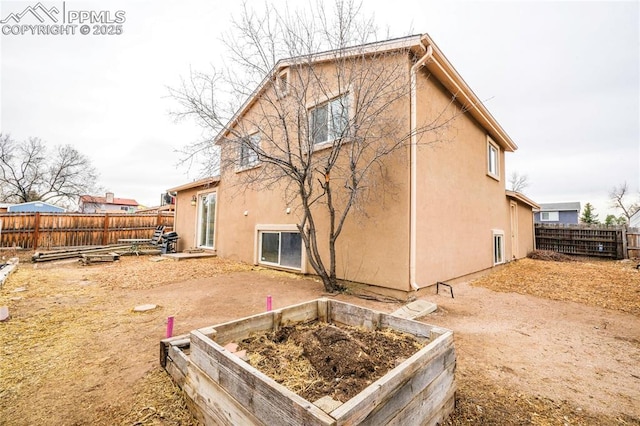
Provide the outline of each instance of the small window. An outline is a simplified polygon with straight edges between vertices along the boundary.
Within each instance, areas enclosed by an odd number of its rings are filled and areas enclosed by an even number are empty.
[[[276,82],[276,91],[278,98],[283,98],[288,94],[289,90],[289,70],[284,70],[277,75]]]
[[[260,139],[260,134],[254,134],[244,138],[242,138],[239,150],[239,165],[241,169],[248,168],[254,166],[258,163],[258,155],[257,151],[259,147]]]
[[[300,232],[283,232],[262,231],[260,234],[260,251],[259,255],[260,263],[301,270],[302,266],[302,242]]]
[[[500,166],[499,162],[500,158],[500,150],[498,146],[489,138],[487,138],[487,174],[495,179],[499,180],[500,176]]]
[[[310,111],[310,140],[316,145],[335,140],[344,137],[347,130],[348,120],[348,97],[345,95],[313,108]]]
[[[540,215],[540,220],[543,221],[552,221],[556,222],[559,221],[559,212],[557,211],[549,211],[545,212],[541,212]]]
[[[504,263],[504,232],[495,230],[493,232],[493,261],[494,265],[496,265]]]

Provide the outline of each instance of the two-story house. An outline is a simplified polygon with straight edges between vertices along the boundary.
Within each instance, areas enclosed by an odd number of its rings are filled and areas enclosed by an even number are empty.
[[[336,168],[324,177],[338,182],[337,188],[350,186],[350,164],[360,160],[349,156],[358,145],[370,143],[359,155],[370,158],[385,151],[371,167],[375,168],[362,188],[360,205],[349,214],[336,245],[337,274],[339,279],[370,284],[391,291],[410,292],[444,281],[463,277],[527,255],[534,247],[532,209],[538,205],[521,194],[505,190],[505,153],[517,150],[516,144],[494,118],[427,34],[358,46],[343,51],[319,53],[310,57],[281,60],[215,140],[221,147],[223,165],[220,176],[169,189],[177,195],[176,229],[181,236],[179,249],[198,247],[214,250],[222,257],[306,273],[313,273],[298,226],[305,217],[289,181],[274,179],[260,153],[290,153],[304,163],[309,156],[327,156],[336,151]],[[322,207],[313,207],[319,239],[329,233],[329,217]],[[376,84],[376,90],[388,91],[385,100],[366,102]],[[343,205],[349,197],[345,191],[336,194],[337,203]],[[319,243],[319,251],[327,258],[329,254],[326,243]],[[232,142],[240,137],[244,142],[240,146]],[[335,151],[336,141],[340,141],[341,150]],[[249,185],[262,179],[264,185]]]

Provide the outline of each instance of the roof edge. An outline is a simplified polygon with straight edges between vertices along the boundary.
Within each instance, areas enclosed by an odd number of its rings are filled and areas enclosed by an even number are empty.
[[[421,42],[431,46],[433,50],[432,60],[427,62],[426,66],[451,93],[462,103],[464,107],[469,108],[469,113],[489,132],[492,137],[501,147],[507,151],[512,152],[518,149],[516,144],[489,111],[478,97],[453,66],[427,33],[421,37]]]
[[[431,60],[427,62],[426,66],[445,87],[460,100],[463,105],[469,109],[469,114],[477,120],[480,124],[505,151],[512,152],[518,149],[516,144],[488,110],[482,102],[460,75],[428,34],[425,33],[349,47],[344,49],[340,54],[347,56],[359,54],[369,54],[402,49],[410,49],[414,47],[430,45],[434,51]],[[253,104],[257,100],[267,84],[283,68],[296,64],[303,57],[305,61],[318,62],[324,62],[334,59],[336,54],[340,50],[330,50],[306,56],[299,56],[279,60],[272,69],[263,79],[252,93],[234,114],[227,124],[216,136],[213,140],[214,144],[219,144],[228,134],[230,130]]]
[[[537,203],[527,197],[523,194],[515,191],[506,190],[506,197],[514,199],[528,205],[534,209],[539,209],[540,207]]]
[[[167,192],[177,192],[202,186],[208,186],[206,185],[215,186],[220,182],[220,176],[215,176],[213,177],[209,177],[198,180],[171,188],[167,189]]]

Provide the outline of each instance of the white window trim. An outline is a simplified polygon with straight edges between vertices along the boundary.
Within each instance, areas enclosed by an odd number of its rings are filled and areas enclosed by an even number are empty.
[[[206,190],[201,190],[196,192],[196,198],[197,202],[196,207],[196,218],[195,223],[194,236],[193,247],[200,248],[207,250],[216,250],[216,244],[218,237],[217,227],[218,217],[218,210],[219,200],[217,196],[217,189],[212,190],[208,189]],[[216,193],[216,203],[214,215],[214,230],[213,247],[209,247],[200,245],[199,242],[201,203],[202,196],[205,196],[212,193]]]
[[[307,273],[307,259],[304,239],[301,238],[302,242],[301,251],[301,269],[293,268],[267,262],[260,261],[261,239],[261,232],[300,232],[296,224],[257,224],[255,227],[254,256],[254,265],[263,265],[275,268],[298,272],[305,274]]]
[[[290,93],[288,88],[290,83],[290,71],[288,67],[278,73],[275,79],[274,83],[277,99],[281,99],[285,97]],[[283,76],[285,84],[283,88],[283,84],[282,86]]]
[[[237,151],[238,159],[238,165],[235,172],[240,172],[252,169],[257,167],[261,164],[256,152],[256,159],[252,162],[245,165],[241,164],[242,154],[242,143],[241,141]],[[246,137],[249,138],[258,137],[258,143],[257,141],[258,147],[262,140],[260,133],[256,131],[256,132],[251,133]]]
[[[488,135],[487,137],[486,160],[487,175],[499,181],[500,177],[501,166],[500,161],[501,151],[499,145],[494,142]],[[492,147],[496,153],[495,172],[491,170],[491,151]]]
[[[505,242],[504,231],[499,229],[492,229],[492,261],[494,266],[506,263],[505,262]],[[500,253],[501,259],[497,262],[495,256],[496,250],[495,243],[497,235],[501,238],[502,242],[500,249]]]
[[[336,93],[328,93],[313,103],[308,103],[305,105],[308,112],[309,128],[309,134],[308,136],[309,142],[313,148],[313,151],[317,151],[325,149],[332,146],[336,139],[331,139],[315,144],[312,139],[311,118],[311,111],[316,108],[320,107],[342,97],[347,98],[347,113],[348,119],[350,122],[353,118],[354,111],[352,102],[353,100],[351,94],[351,87],[349,87],[342,92]]]
[[[540,221],[543,222],[556,222],[560,220],[559,215],[559,211],[541,211],[540,214]],[[547,218],[542,217],[545,214],[547,214]]]

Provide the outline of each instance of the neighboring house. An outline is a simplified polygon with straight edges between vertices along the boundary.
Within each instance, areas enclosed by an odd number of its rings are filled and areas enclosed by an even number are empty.
[[[0,213],[8,212],[7,211],[8,207],[9,207],[15,204],[13,203],[0,203]]]
[[[630,218],[629,223],[629,227],[634,228],[640,228],[640,210],[637,210]]]
[[[564,202],[560,203],[539,203],[540,209],[534,212],[534,219],[535,223],[562,224],[578,224],[581,207],[580,202]]]
[[[408,144],[384,159],[384,179],[370,184],[378,189],[362,208],[365,214],[353,211],[337,243],[337,278],[377,286],[391,291],[410,292],[436,283],[466,276],[527,255],[534,248],[533,211],[538,205],[521,194],[505,190],[505,153],[516,150],[517,146],[464,81],[428,35],[418,35],[362,46],[352,52],[355,59],[385,51],[384,60],[396,66],[407,83],[415,78],[415,90],[384,112],[399,118],[404,133],[410,134],[415,122],[430,122],[446,108],[469,109],[466,113],[458,116],[449,128],[442,129],[445,142],[424,149]],[[284,184],[260,190],[240,186],[244,168],[225,167],[218,178],[211,178],[169,189],[177,195],[175,227],[180,237],[179,250],[194,247],[216,250],[219,256],[261,265],[306,273],[315,273],[307,260],[297,225],[302,217],[291,197],[286,198]],[[235,129],[247,128],[247,143],[260,143],[260,128],[244,123],[269,101],[288,94],[279,92],[271,76],[286,76],[294,60],[282,60],[236,114],[232,123]],[[348,101],[334,107],[334,100],[349,96],[349,92],[334,93],[330,98],[307,98],[309,117],[338,125],[343,117],[352,115]],[[260,167],[259,159],[242,150],[225,149],[226,131],[215,138],[224,155],[237,155],[240,163],[248,168]],[[335,66],[332,54],[314,55],[314,73],[330,73]],[[327,228],[327,218],[319,214],[315,219],[322,239],[322,230]],[[316,153],[331,140],[315,141]],[[413,67],[422,57],[426,61],[423,68]]]
[[[116,198],[113,193],[107,192],[104,197],[100,196],[84,195],[81,196],[79,202],[79,211],[83,213],[135,213],[138,209],[139,204],[136,200],[124,198]]]
[[[7,211],[8,213],[25,212],[38,212],[59,213],[66,212],[66,209],[55,205],[40,201],[32,201],[8,206]]]

